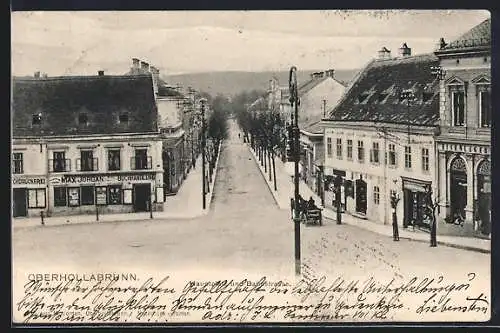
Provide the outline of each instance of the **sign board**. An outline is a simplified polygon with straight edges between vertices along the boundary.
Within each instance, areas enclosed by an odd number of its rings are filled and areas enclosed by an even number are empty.
[[[70,188],[68,189],[69,205],[72,206],[79,206],[80,194],[79,188]]]
[[[45,185],[46,183],[46,179],[45,177],[37,176],[32,176],[25,175],[21,176],[12,176],[12,184],[15,185]]]
[[[126,204],[132,204],[132,189],[124,189],[123,192],[123,203]]]
[[[49,180],[51,184],[95,184],[118,183],[128,182],[145,181],[154,181],[156,178],[156,173],[124,173],[122,174],[103,174],[81,175],[64,175],[60,177],[53,177]]]

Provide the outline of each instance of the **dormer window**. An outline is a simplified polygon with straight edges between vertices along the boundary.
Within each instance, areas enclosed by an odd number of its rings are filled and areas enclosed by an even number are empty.
[[[119,123],[122,124],[127,124],[129,120],[129,117],[127,113],[121,113],[119,116]]]
[[[363,93],[359,95],[358,96],[358,103],[360,104],[366,102],[366,101],[369,96],[369,94],[367,93]]]
[[[430,101],[434,95],[434,93],[430,92],[423,92],[422,97],[424,103],[426,103]]]
[[[41,125],[42,119],[42,115],[43,114],[40,113],[32,115],[32,124],[35,125]]]
[[[380,103],[384,103],[388,95],[387,93],[380,93],[378,96],[378,102]]]
[[[88,115],[85,113],[80,113],[78,117],[78,121],[79,125],[86,126],[88,125]]]

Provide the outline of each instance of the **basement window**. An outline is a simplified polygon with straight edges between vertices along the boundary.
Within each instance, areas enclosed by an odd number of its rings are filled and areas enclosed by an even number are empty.
[[[123,113],[119,115],[119,122],[120,124],[124,124],[128,123],[129,119],[128,114],[124,113]]]
[[[35,125],[41,125],[42,119],[42,114],[40,113],[36,114],[35,113],[32,117],[32,124]]]

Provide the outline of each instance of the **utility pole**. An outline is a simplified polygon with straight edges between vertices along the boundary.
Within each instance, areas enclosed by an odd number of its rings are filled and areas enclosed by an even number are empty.
[[[289,79],[290,101],[294,108],[294,117],[291,118],[294,137],[293,157],[294,163],[294,217],[295,263],[295,272],[297,276],[301,275],[301,257],[300,234],[300,220],[298,207],[299,201],[299,136],[298,113],[298,108],[299,100],[298,93],[297,70],[296,66],[291,66],[289,74]]]
[[[201,106],[202,136],[202,208],[206,210],[206,188],[205,190],[206,185],[205,172],[206,172],[205,167],[206,154],[205,149],[206,145],[205,130],[205,104],[206,100],[207,99],[204,98],[200,99]]]
[[[323,99],[323,118],[326,118],[326,101],[327,103],[326,99]]]
[[[410,113],[410,108],[411,104],[414,100],[415,99],[415,95],[412,89],[406,89],[401,92],[401,98],[406,99],[407,103],[407,121],[408,141],[409,145],[411,143],[410,136],[410,117],[409,119]]]

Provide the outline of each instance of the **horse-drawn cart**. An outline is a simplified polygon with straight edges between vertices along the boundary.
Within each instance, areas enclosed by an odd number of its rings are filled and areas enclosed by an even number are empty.
[[[322,226],[322,209],[317,207],[311,207],[307,201],[303,200],[296,205],[294,204],[294,200],[291,198],[292,218],[296,208],[301,222],[307,225],[318,225]]]

